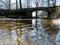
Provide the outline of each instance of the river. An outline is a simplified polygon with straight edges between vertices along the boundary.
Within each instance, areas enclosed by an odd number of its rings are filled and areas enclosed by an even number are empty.
[[[41,20],[41,19],[38,19],[38,21],[37,22],[39,22],[37,23],[37,28],[38,28],[38,30],[36,29],[36,26],[34,25],[34,23],[31,25],[31,24],[26,24],[26,25],[23,25],[23,27],[20,28],[19,26],[21,26],[19,25],[20,22],[19,23],[17,23],[18,25],[16,25],[16,22],[8,22],[7,24],[5,20],[5,23],[2,23],[0,22],[0,45],[20,45],[21,44],[21,45],[60,45],[60,18],[57,19],[54,19],[54,20]],[[18,28],[15,28],[18,27]],[[10,29],[10,28],[12,28]],[[4,21],[3,21],[4,22]],[[21,30],[22,30],[22,31]],[[21,31],[21,32],[20,31]]]

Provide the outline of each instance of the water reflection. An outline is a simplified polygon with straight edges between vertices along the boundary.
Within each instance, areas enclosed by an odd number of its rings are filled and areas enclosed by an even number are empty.
[[[58,25],[55,25],[54,23],[52,23],[52,20],[51,21],[48,21],[48,20],[39,20],[37,24],[37,29],[36,29],[36,26],[34,24],[22,24],[20,22],[15,22],[13,23],[13,22],[8,22],[8,23],[4,22],[3,24],[0,22],[0,45],[59,45],[59,37],[60,37],[59,34],[60,34],[60,32],[58,28]],[[5,23],[5,24],[4,24]],[[13,24],[13,25],[12,24]],[[38,30],[37,30],[38,29]]]
[[[56,36],[56,45],[60,45],[60,18],[56,19],[52,21],[57,27],[58,28],[58,32]]]

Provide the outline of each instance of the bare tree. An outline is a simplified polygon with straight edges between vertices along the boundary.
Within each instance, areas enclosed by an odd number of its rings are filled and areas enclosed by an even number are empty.
[[[9,9],[15,9],[15,7],[13,6],[17,5],[16,8],[18,8],[18,1],[16,0],[16,3],[11,3],[11,0],[6,0],[4,1],[2,0],[0,1],[1,5],[0,3],[0,8]]]
[[[9,1],[9,9],[11,9],[11,0],[7,0]]]
[[[30,0],[27,0],[27,8],[29,8],[30,7],[29,2],[30,4]]]
[[[11,9],[11,0],[4,0],[6,1],[1,0],[1,6],[7,8],[7,9]]]
[[[18,9],[18,0],[16,0],[16,9]]]
[[[22,5],[21,0],[19,0],[20,5],[20,9],[22,9]]]
[[[1,9],[1,4],[2,0],[0,0],[0,7]]]

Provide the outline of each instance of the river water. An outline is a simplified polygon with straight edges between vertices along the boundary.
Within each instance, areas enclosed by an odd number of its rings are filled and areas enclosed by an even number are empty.
[[[60,45],[60,22],[59,22],[60,19],[54,19],[54,20],[41,20],[41,19],[38,19],[38,21],[37,21],[38,23],[37,23],[37,26],[34,25],[34,23],[33,24],[25,24],[25,25],[23,25],[23,27],[19,27],[19,26],[21,26],[21,25],[19,25],[20,22],[16,24],[16,23],[12,22],[7,23],[5,22],[5,24],[4,23],[0,23],[0,45]],[[37,27],[37,30],[36,27]],[[18,25],[17,24],[18,24]],[[18,28],[17,28],[18,27]]]

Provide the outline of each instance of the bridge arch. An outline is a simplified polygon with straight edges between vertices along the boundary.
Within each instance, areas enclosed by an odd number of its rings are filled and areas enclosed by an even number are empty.
[[[48,14],[48,12],[47,11],[39,10],[37,12],[37,17],[40,18],[47,18]],[[33,11],[32,13],[32,17],[36,17],[36,11]]]

